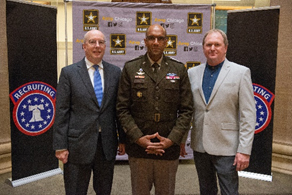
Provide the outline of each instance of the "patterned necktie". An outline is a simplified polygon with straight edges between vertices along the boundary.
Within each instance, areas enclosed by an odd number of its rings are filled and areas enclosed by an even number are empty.
[[[103,96],[102,84],[101,77],[99,71],[99,65],[93,65],[94,69],[95,67],[94,78],[94,89],[99,105],[100,107],[101,105],[101,104]]]

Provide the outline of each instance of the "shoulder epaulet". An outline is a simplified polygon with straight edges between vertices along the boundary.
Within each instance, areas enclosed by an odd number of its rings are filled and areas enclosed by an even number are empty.
[[[170,57],[168,56],[169,59],[178,63],[184,64],[182,62],[172,57]]]
[[[129,62],[135,61],[141,58],[142,57],[144,56],[142,55],[139,56],[134,58],[126,62],[126,63]]]

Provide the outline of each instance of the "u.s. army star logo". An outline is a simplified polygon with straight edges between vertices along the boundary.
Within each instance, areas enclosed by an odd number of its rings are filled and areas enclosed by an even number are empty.
[[[98,10],[83,10],[83,29],[84,31],[97,30],[99,29],[99,23]]]
[[[136,11],[136,32],[144,32],[142,33],[146,32],[147,28],[151,25],[152,17],[152,13],[150,12],[142,12],[138,11],[137,13]]]
[[[126,47],[126,35],[124,34],[111,34],[110,39],[110,45],[111,49],[110,51],[111,55],[117,55],[117,54],[121,55],[125,55],[126,51],[125,49]]]
[[[188,13],[188,22],[187,33],[202,33],[202,29],[203,15],[202,13]]]
[[[167,43],[166,47],[164,51],[164,54],[168,56],[175,56],[177,53],[177,35],[167,35]]]

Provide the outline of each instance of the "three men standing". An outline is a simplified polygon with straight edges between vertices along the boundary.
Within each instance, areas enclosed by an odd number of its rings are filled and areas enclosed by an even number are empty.
[[[217,175],[219,182],[221,194],[238,194],[238,171],[248,168],[254,133],[256,117],[255,106],[252,85],[249,69],[227,60],[226,56],[228,41],[224,32],[215,29],[207,32],[203,40],[203,50],[207,59],[206,63],[190,69],[188,73],[182,63],[165,56],[163,52],[167,42],[165,29],[158,24],[154,24],[147,28],[145,42],[148,53],[125,63],[119,83],[120,69],[102,60],[105,49],[105,37],[100,31],[90,31],[85,35],[83,47],[85,54],[85,58],[77,63],[62,69],[57,95],[56,114],[54,137],[54,147],[57,156],[64,164],[64,174],[66,194],[86,194],[92,169],[94,188],[97,194],[110,194],[113,175],[113,169],[118,141],[116,127],[118,127],[121,143],[125,140],[124,133],[126,133],[126,150],[129,157],[129,162],[131,173],[132,193],[136,195],[149,195],[154,183],[155,189],[155,194],[175,194],[175,183],[179,154],[184,154],[184,150],[180,146],[183,137],[189,129],[192,116],[193,116],[193,125],[191,137],[191,147],[194,151],[194,158],[199,180],[201,194],[212,195],[218,194],[217,183]],[[101,79],[102,88],[95,90],[94,71],[99,71]],[[120,153],[125,154],[124,145],[120,144]],[[124,131],[122,131],[116,117],[116,112]],[[103,91],[103,96],[95,95],[99,91]],[[92,66],[98,64],[98,69]]]

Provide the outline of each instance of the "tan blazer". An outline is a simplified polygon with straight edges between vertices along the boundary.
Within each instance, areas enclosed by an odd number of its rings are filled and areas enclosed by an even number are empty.
[[[226,59],[219,74],[208,103],[206,104],[202,86],[203,77],[206,64],[203,64],[188,70],[188,73],[191,85],[191,89],[193,94],[194,103],[193,126],[191,130],[191,147],[194,151],[201,152],[206,152],[212,155],[219,155],[228,156],[235,155],[237,152],[247,154],[251,153],[256,120],[256,116],[255,103],[251,78],[250,69],[248,68],[229,61]]]

